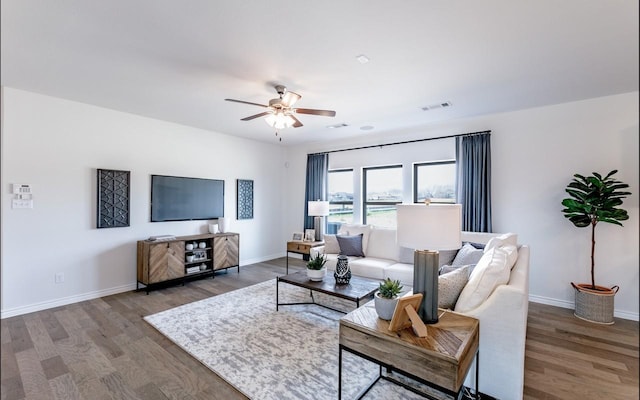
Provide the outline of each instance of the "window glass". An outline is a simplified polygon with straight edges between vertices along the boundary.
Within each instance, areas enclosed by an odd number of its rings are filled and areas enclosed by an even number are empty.
[[[427,198],[436,203],[455,203],[456,195],[455,191],[456,173],[456,166],[454,161],[447,161],[445,162],[424,163],[414,164],[414,202],[423,202]]]
[[[336,233],[339,229],[340,225],[344,223],[353,223],[353,169],[339,170],[329,171],[328,176],[328,187],[330,207],[330,213],[327,218],[328,226],[327,233]]]
[[[364,217],[364,223],[383,227],[396,228],[396,204],[402,203],[402,167],[398,165],[394,166],[364,168]]]

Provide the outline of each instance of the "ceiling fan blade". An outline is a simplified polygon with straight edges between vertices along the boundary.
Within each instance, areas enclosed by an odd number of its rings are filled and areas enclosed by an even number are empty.
[[[268,105],[266,105],[250,102],[238,100],[232,99],[224,99],[227,101],[241,103],[245,104],[254,105],[262,107],[268,107]]]
[[[334,117],[336,114],[336,112],[331,110],[305,109],[307,108],[298,108],[294,109],[295,112],[301,114],[305,114],[316,115]]]
[[[258,114],[247,117],[240,119],[243,121],[247,121],[251,120],[267,115],[271,114],[271,112],[269,111],[265,112],[263,112]]]
[[[295,121],[293,125],[291,126],[294,128],[302,127],[303,125],[295,116],[291,115],[290,115]]]
[[[282,104],[286,107],[292,107],[302,96],[298,94],[293,92],[288,91],[283,95],[282,100]]]

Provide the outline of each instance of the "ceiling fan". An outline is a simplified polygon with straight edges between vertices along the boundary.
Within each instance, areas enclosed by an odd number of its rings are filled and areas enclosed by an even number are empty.
[[[224,99],[228,101],[264,107],[269,110],[247,117],[240,119],[243,121],[247,121],[266,116],[265,121],[271,126],[276,129],[282,129],[292,127],[297,128],[303,125],[293,114],[304,114],[325,116],[334,117],[337,112],[330,110],[324,110],[301,108],[293,108],[294,104],[303,96],[287,90],[285,86],[276,84],[275,88],[280,98],[270,99],[268,105],[232,99]]]

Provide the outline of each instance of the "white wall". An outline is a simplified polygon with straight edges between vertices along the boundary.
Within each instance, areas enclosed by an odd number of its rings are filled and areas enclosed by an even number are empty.
[[[2,93],[2,298],[2,318],[135,288],[136,258],[136,241],[160,234],[184,235],[205,232],[207,221],[149,223],[150,174],[225,179],[225,215],[231,219],[231,231],[240,233],[240,261],[242,265],[281,256],[284,250],[281,217],[285,175],[283,146],[262,143],[5,87]],[[96,168],[131,170],[131,217],[129,228],[96,229]],[[237,178],[254,180],[254,219],[236,221],[236,182]],[[11,209],[11,183],[28,183],[34,187],[34,209]],[[65,283],[54,284],[54,274],[65,273]]]
[[[589,282],[590,230],[576,228],[562,216],[560,202],[565,197],[564,189],[575,173],[588,174],[594,171],[605,173],[618,168],[618,179],[629,184],[632,195],[625,200],[624,206],[630,217],[623,228],[609,224],[599,224],[596,230],[596,283],[607,286],[617,285],[621,287],[615,299],[615,316],[638,320],[639,288],[639,228],[638,197],[639,193],[638,140],[639,133],[638,92],[624,94],[513,112],[459,120],[437,125],[427,126],[363,140],[299,146],[288,150],[288,207],[292,212],[287,214],[285,233],[301,229],[303,217],[306,153],[419,138],[443,136],[490,129],[492,133],[492,177],[493,223],[495,232],[517,231],[520,242],[531,245],[530,294],[533,301],[573,308],[574,294],[569,282]],[[387,157],[403,156],[391,146],[380,150]],[[350,154],[345,152],[340,154],[341,159]],[[378,160],[371,158],[371,166]]]

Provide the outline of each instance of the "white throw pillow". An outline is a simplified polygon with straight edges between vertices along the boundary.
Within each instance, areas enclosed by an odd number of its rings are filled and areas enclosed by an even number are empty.
[[[501,247],[494,247],[484,254],[477,264],[470,276],[469,281],[461,293],[455,306],[455,312],[466,312],[476,308],[484,302],[499,285],[508,283],[512,266],[514,265],[517,259],[517,247],[513,245],[505,245]]]
[[[461,293],[468,281],[469,277],[468,270],[470,266],[463,266],[451,272],[439,276],[438,281],[438,307],[448,309],[453,309]]]
[[[324,234],[323,237],[325,243],[324,248],[324,253],[327,254],[339,254],[340,252],[340,248],[335,234]]]
[[[487,243],[484,248],[484,252],[488,252],[491,248],[498,247],[505,245],[512,245],[517,246],[517,234],[513,233],[507,233],[491,238]]]

